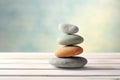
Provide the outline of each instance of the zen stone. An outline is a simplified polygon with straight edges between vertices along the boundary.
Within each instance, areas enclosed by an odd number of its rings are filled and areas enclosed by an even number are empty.
[[[58,48],[55,53],[56,56],[59,57],[69,57],[77,55],[82,53],[83,52],[83,48],[79,46],[63,46],[65,47]]]
[[[71,34],[73,35],[68,34],[70,35],[65,35],[61,37],[57,40],[58,43],[62,45],[73,45],[82,43],[84,41],[83,37],[82,37],[78,35],[73,34],[75,35]]]
[[[80,30],[79,29],[77,26],[70,24],[60,24],[59,27],[59,29],[65,33],[70,34],[76,33]]]
[[[65,58],[54,58],[50,60],[50,64],[51,64],[57,67],[64,68],[79,68],[84,67],[87,63],[87,59],[83,57],[69,57]]]

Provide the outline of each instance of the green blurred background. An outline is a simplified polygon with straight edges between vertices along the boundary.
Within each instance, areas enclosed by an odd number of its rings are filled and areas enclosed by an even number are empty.
[[[81,44],[78,46],[82,46],[84,48],[84,52],[120,52],[120,4],[120,0],[0,0],[0,52],[53,52],[57,49],[56,48],[60,47],[58,43],[56,42],[57,38],[64,34],[62,32],[58,30],[58,24],[63,23],[68,23],[73,24],[79,26],[80,31],[76,34],[78,34],[84,37],[85,41]]]

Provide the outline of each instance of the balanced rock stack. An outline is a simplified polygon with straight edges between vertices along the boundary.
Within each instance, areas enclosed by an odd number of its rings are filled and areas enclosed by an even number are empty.
[[[59,27],[60,30],[64,33],[66,34],[58,39],[58,43],[61,45],[65,45],[62,47],[57,49],[55,53],[56,58],[52,58],[50,61],[50,65],[51,64],[57,67],[66,68],[79,68],[84,67],[87,63],[87,59],[83,57],[77,56],[75,55],[78,55],[82,53],[83,52],[83,48],[79,46],[76,45],[79,44],[83,42],[84,40],[81,36],[74,34],[76,33],[80,30],[79,29],[77,26],[70,24],[61,24]]]

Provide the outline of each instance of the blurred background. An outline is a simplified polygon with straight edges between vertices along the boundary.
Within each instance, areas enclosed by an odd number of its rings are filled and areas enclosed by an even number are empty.
[[[85,40],[82,44],[78,45],[83,47],[84,48],[84,52],[120,52],[120,0],[0,0],[0,52],[53,52],[57,49],[56,48],[60,47],[58,43],[56,42],[57,38],[64,34],[62,32],[58,30],[58,24],[63,23],[68,23],[73,24],[79,26],[80,31],[76,34],[83,36]]]

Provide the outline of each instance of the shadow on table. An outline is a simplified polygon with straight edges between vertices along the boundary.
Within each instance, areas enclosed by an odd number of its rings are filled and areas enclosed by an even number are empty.
[[[78,68],[60,68],[58,69],[67,70],[120,70],[120,68],[109,68],[111,67],[106,68],[105,66],[105,69],[103,65],[103,67],[95,67],[91,66],[93,67],[89,66],[84,66],[86,67]]]

